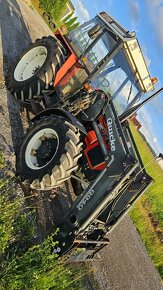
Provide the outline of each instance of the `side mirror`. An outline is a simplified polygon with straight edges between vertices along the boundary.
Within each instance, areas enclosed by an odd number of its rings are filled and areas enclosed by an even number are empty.
[[[102,29],[101,25],[97,24],[91,28],[88,32],[89,37],[92,39],[94,39],[101,34],[103,30]]]

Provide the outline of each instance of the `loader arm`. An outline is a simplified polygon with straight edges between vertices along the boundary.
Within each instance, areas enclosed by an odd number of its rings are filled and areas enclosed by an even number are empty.
[[[76,199],[71,208],[69,214],[63,223],[58,226],[60,230],[57,237],[60,243],[61,250],[61,254],[65,253],[74,246],[79,237],[87,237],[87,241],[90,236],[95,238],[91,239],[99,243],[100,239],[96,237],[93,233],[100,229],[101,237],[101,244],[105,239],[106,234],[128,210],[131,206],[153,181],[147,174],[143,168],[143,164],[137,149],[136,144],[132,142],[132,134],[127,123],[123,128],[117,117],[112,101],[110,101],[105,112],[105,117],[109,135],[109,141],[111,150],[109,156],[106,166],[84,192]],[[87,245],[88,241],[84,243]]]

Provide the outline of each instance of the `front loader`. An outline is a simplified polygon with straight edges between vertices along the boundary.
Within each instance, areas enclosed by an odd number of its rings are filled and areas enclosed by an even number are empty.
[[[72,250],[76,252],[71,259],[75,261],[91,258],[103,247],[108,244],[107,233],[113,229],[135,202],[147,189],[154,181],[146,172],[128,122],[129,117],[139,109],[142,104],[133,106],[140,98],[142,94],[154,89],[155,79],[151,78],[146,65],[138,42],[134,32],[130,33],[123,28],[110,16],[104,12],[100,12],[94,19],[87,22],[65,36],[58,31],[54,37],[44,37],[28,47],[18,59],[11,71],[9,79],[9,88],[18,100],[31,109],[37,115],[31,120],[32,125],[24,137],[16,154],[16,171],[22,181],[28,181],[31,188],[41,191],[47,191],[60,186],[67,180],[71,181],[76,198],[63,222],[56,225],[59,229],[56,239],[58,243],[54,251],[61,255],[65,254]]]

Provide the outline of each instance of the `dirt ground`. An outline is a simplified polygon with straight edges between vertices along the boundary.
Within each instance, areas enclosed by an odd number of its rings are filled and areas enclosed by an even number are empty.
[[[19,143],[28,124],[28,117],[25,111],[21,108],[19,104],[8,91],[5,84],[11,66],[14,62],[14,60],[29,43],[44,35],[52,35],[52,31],[47,26],[40,16],[31,5],[30,1],[17,0],[1,0],[0,3],[0,91],[0,118],[1,122],[0,131],[0,145],[5,153],[7,164],[6,170],[14,171],[15,157],[14,153]],[[109,236],[110,241],[110,245],[100,252],[101,258],[91,264],[96,270],[95,276],[99,283],[102,290],[158,290],[163,289],[161,285],[160,279],[134,226],[128,215]],[[63,211],[66,215],[72,203],[71,194],[67,194],[71,191],[71,186],[68,182],[61,188],[48,193],[33,193],[33,198],[30,202],[37,204],[37,216],[38,234],[41,239],[53,231],[56,223],[62,220],[63,216]],[[25,188],[25,194],[29,194],[28,190]],[[18,191],[22,190],[18,185]],[[92,289],[90,284],[89,289]]]

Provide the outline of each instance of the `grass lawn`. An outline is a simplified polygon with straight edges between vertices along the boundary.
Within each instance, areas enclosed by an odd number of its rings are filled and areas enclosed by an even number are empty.
[[[45,21],[45,19],[43,17],[43,13],[46,11],[42,8],[40,8],[39,4],[39,0],[31,0],[32,5],[33,3],[34,8],[35,8],[44,20],[49,27],[50,27],[48,21]],[[61,21],[58,21],[60,20],[55,19],[55,23],[56,27],[61,27],[61,25],[65,22]],[[57,28],[51,30],[55,32],[57,29]]]
[[[39,0],[31,0],[31,2],[40,15],[42,16],[44,11],[42,8],[40,8],[39,4]]]
[[[158,270],[160,274],[161,278],[163,278],[163,194],[162,196],[163,190],[163,172],[155,159],[146,169],[147,173],[152,176],[155,181],[145,194],[143,195],[130,212],[130,215],[144,243],[153,262],[155,266]],[[145,166],[153,157],[153,156],[149,148],[144,140],[137,130],[132,125],[132,131],[141,155],[143,161]]]
[[[39,289],[44,290],[51,289],[66,290],[64,289],[73,290],[77,289],[81,290],[85,289],[85,284],[87,279],[93,281],[93,274],[94,269],[89,267],[89,268],[84,265],[69,265],[63,260],[57,260],[55,255],[52,252],[55,243],[52,236],[47,238],[43,243],[39,244],[34,242],[34,236],[36,235],[35,226],[35,215],[32,207],[30,212],[24,196],[17,196],[15,185],[12,181],[9,184],[9,180],[5,170],[5,159],[0,146],[0,167],[1,171],[0,182],[0,289],[3,290],[10,289],[14,290],[23,289]]]

